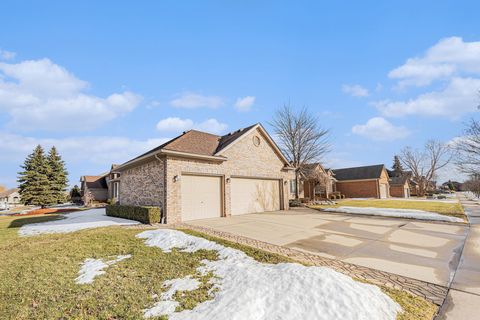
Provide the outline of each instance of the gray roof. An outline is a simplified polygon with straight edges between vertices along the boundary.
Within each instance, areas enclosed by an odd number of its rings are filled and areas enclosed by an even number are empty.
[[[378,165],[356,167],[337,169],[333,170],[335,177],[338,181],[347,180],[354,180],[373,179],[377,179],[381,177],[382,172],[384,168],[383,163]]]
[[[402,175],[404,176],[399,176],[391,177],[389,183],[392,185],[403,185],[409,180],[409,176],[407,175]]]

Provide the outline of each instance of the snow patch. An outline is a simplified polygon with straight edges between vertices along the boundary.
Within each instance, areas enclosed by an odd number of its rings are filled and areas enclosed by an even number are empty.
[[[326,208],[322,211],[331,212],[336,212],[353,214],[368,215],[383,216],[405,218],[411,218],[423,220],[448,221],[446,222],[464,222],[464,220],[460,218],[443,215],[437,213],[420,210],[408,209],[379,208],[371,207],[358,207],[343,206],[335,208]]]
[[[95,277],[101,275],[105,273],[104,269],[116,263],[131,257],[131,255],[119,255],[116,259],[104,262],[103,259],[99,259],[87,258],[83,263],[79,272],[79,276],[74,280],[78,284],[83,284],[92,283]]]
[[[217,251],[219,259],[215,261],[204,260],[197,270],[203,274],[210,271],[216,276],[212,280],[217,290],[212,293],[213,299],[199,304],[194,309],[175,312],[178,302],[171,300],[157,302],[152,308],[145,310],[144,317],[168,315],[169,319],[208,319],[212,320],[261,319],[366,319],[375,320],[396,319],[397,312],[402,312],[400,306],[381,291],[378,287],[354,281],[349,277],[326,267],[308,267],[294,263],[268,264],[258,262],[247,256],[244,252],[201,238],[191,236],[176,230],[161,229],[142,232],[136,236],[145,240],[146,245],[160,248],[165,252],[170,252],[174,247],[183,252],[193,252],[203,249]],[[172,286],[161,298],[173,297],[172,290],[180,288],[197,288],[190,279],[177,279],[167,282]]]
[[[93,209],[82,211],[74,212],[62,215],[64,218],[60,220],[57,220],[40,223],[28,224],[21,227],[19,231],[19,236],[30,236],[48,233],[65,233],[72,232],[84,229],[110,226],[115,225],[134,225],[139,224],[139,222],[121,218],[106,216],[105,209],[101,208],[102,209]]]
[[[153,307],[148,309],[144,310],[144,317],[146,318],[170,314],[174,313],[176,308],[179,306],[179,303],[173,299],[173,297],[177,291],[192,291],[198,289],[201,283],[199,281],[188,276],[188,277],[170,280],[165,281],[163,284],[164,287],[170,287],[166,292],[161,295],[162,301],[155,303]]]

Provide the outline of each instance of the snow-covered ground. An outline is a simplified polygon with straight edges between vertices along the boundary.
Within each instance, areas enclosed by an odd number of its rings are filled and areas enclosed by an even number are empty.
[[[465,222],[460,218],[443,215],[437,213],[420,210],[408,209],[377,208],[373,207],[359,207],[341,206],[336,208],[329,208],[323,209],[323,211],[332,212],[338,212],[351,214],[370,215],[383,216],[405,218],[411,218],[423,220],[448,221],[446,222]]]
[[[132,225],[139,224],[139,222],[120,218],[107,216],[104,208],[100,209],[93,209],[82,211],[74,212],[62,215],[63,219],[50,221],[41,223],[28,224],[21,227],[19,231],[19,236],[28,236],[37,235],[45,233],[65,233],[72,232],[84,229],[110,226],[115,225]]]
[[[100,259],[87,258],[83,263],[79,272],[79,276],[75,280],[77,284],[85,284],[92,283],[95,277],[104,274],[106,268],[116,263],[131,257],[131,255],[118,255],[115,259],[107,261]]]
[[[412,201],[417,202],[415,201],[422,202],[430,202],[451,203],[457,203],[459,199],[455,199],[455,195],[450,194],[446,194],[444,195],[448,198],[446,199],[441,199],[413,198],[393,198],[395,197],[382,199],[374,198],[348,198],[344,200],[362,200],[369,201],[373,200],[390,201]]]
[[[142,232],[136,236],[145,240],[146,245],[160,248],[165,252],[169,252],[174,248],[178,248],[185,252],[194,252],[202,249],[218,251],[218,261],[204,260],[198,270],[202,275],[211,272],[216,276],[211,280],[216,290],[212,292],[213,299],[199,304],[192,310],[174,311],[178,303],[173,298],[177,290],[195,290],[200,284],[190,277],[166,281],[164,285],[170,288],[165,294],[161,295],[158,302],[149,309],[145,310],[145,317],[168,315],[169,319],[208,319],[212,320],[261,319],[362,319],[377,320],[396,319],[397,314],[402,308],[376,286],[357,282],[347,276],[325,267],[308,267],[293,263],[270,264],[260,263],[249,257],[243,252],[232,248],[228,248],[214,242],[173,230],[160,229]]]

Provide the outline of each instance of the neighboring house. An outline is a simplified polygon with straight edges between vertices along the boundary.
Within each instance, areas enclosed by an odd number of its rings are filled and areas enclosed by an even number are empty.
[[[289,183],[294,177],[294,172],[288,161],[263,127],[259,123],[223,136],[219,136],[194,130],[189,131],[115,168],[120,174],[119,199],[120,205],[133,205],[158,206],[162,208],[162,222],[173,223],[189,220],[237,215],[248,213],[289,209]]]
[[[17,206],[21,204],[21,197],[19,193],[19,189],[15,188],[14,188],[1,192],[0,193],[0,209],[6,209],[12,207]]]
[[[118,200],[119,196],[120,178],[120,173],[115,169],[119,166],[115,164],[112,164],[111,169],[109,173],[105,178],[107,186],[108,192],[108,198],[112,203],[116,203]]]
[[[378,165],[337,169],[333,170],[334,176],[337,181],[336,184],[336,191],[344,195],[348,198],[387,198],[390,196],[389,191],[389,178],[385,165],[382,164]]]
[[[320,163],[305,164],[300,171],[300,188],[299,197],[311,200],[328,199],[331,194],[335,191],[335,184],[336,180],[334,176],[333,171],[329,169],[324,169]],[[293,186],[293,194],[291,191],[290,199],[295,198],[295,190]]]
[[[409,198],[411,195],[410,187],[409,182],[410,179],[408,175],[402,175],[404,176],[399,176],[391,177],[389,182],[390,186],[390,196],[394,197],[405,198]]]
[[[106,202],[108,199],[108,186],[106,181],[107,173],[102,175],[94,176],[88,175],[82,176],[80,180],[81,184],[81,190],[82,200],[85,205],[89,205],[95,202]]]

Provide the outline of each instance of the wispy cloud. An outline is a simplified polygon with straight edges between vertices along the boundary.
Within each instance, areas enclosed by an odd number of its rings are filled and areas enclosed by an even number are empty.
[[[202,122],[195,122],[190,119],[183,119],[176,117],[171,117],[160,120],[156,127],[159,131],[180,133],[178,132],[186,131],[191,129],[195,129],[211,133],[218,134],[222,133],[228,128],[227,124],[221,122],[214,118],[208,119]]]
[[[400,126],[395,126],[387,120],[381,117],[375,117],[368,120],[366,124],[352,126],[352,133],[374,140],[381,141],[391,141],[408,137],[410,135],[410,131],[406,127]]]
[[[247,97],[239,98],[237,99],[234,106],[235,106],[236,109],[240,111],[249,111],[255,102],[255,99],[257,99],[253,96],[245,96]]]
[[[348,85],[350,84],[344,84],[342,87],[342,91],[345,93],[355,97],[365,97],[369,96],[369,90],[360,85],[356,84]]]
[[[196,93],[186,92],[187,93],[182,93],[179,97],[174,99],[170,101],[170,104],[175,107],[180,108],[192,109],[197,108],[217,108],[223,106],[225,103],[223,98],[219,96],[209,96]]]

